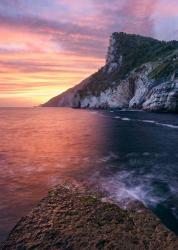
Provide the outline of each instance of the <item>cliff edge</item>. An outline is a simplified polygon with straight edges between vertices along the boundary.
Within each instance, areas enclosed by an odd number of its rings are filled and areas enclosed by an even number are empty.
[[[150,111],[157,111],[178,112],[178,41],[169,41],[171,42],[160,41],[152,38],[127,34],[122,32],[120,33],[115,32],[111,35],[105,65],[95,73],[77,85],[58,96],[53,98],[41,106],[46,107],[65,107],[88,108],[129,108],[142,109]]]

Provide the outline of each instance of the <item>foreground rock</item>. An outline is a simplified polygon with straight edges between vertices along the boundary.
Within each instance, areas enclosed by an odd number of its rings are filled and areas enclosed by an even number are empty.
[[[139,250],[137,249],[162,250],[176,250],[178,245],[178,238],[163,226],[155,216],[145,209],[143,209],[138,212],[131,209],[128,211],[120,209],[117,205],[99,201],[101,199],[83,193],[78,190],[72,190],[63,186],[60,186],[50,192],[48,196],[41,201],[35,209],[27,216],[21,219],[14,229],[13,229],[5,243],[2,245],[1,250],[10,249],[14,250],[37,249],[41,250],[72,249],[76,250],[85,249],[93,250],[98,249]]]
[[[106,60],[106,64],[97,72],[76,86],[68,90],[62,94],[53,98],[43,105],[45,107],[60,107],[95,108],[130,108],[143,109],[149,111],[157,111],[178,112],[178,41],[165,42],[151,38],[135,35],[130,35],[123,33],[113,33],[111,37]]]

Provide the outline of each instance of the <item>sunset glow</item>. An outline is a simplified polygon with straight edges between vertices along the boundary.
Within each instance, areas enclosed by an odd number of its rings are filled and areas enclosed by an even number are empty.
[[[68,0],[0,0],[0,7],[0,106],[30,106],[39,104],[75,85],[83,79],[100,68],[104,63],[109,37],[112,32],[117,31],[122,31],[130,33],[136,33],[162,39],[169,40],[178,39],[178,2],[175,0],[165,1],[167,0],[105,0],[101,1],[97,0],[74,1]]]

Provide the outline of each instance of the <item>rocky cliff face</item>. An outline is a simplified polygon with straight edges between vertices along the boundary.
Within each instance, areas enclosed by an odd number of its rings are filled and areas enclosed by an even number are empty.
[[[150,111],[161,111],[178,112],[178,42],[176,41],[167,42],[161,41],[151,38],[144,37],[136,35],[130,35],[123,33],[113,33],[110,40],[105,66],[97,72],[79,84],[60,95],[52,99],[42,106],[65,106],[81,108],[129,108],[142,109]]]

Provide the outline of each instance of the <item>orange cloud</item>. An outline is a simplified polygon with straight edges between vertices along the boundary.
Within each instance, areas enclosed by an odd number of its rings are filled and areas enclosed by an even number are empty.
[[[111,33],[117,31],[124,31],[130,33],[136,33],[144,35],[148,35],[161,38],[164,33],[167,39],[170,37],[176,39],[178,27],[176,27],[178,16],[178,4],[176,0],[134,0],[88,0],[82,1],[60,0],[48,1],[50,0],[32,0],[28,1],[18,0],[1,0],[0,3],[0,76],[0,105],[5,105],[6,101],[8,105],[18,103],[34,104],[44,102],[53,96],[63,91],[79,82],[84,78],[94,72],[103,65],[107,48],[108,40]]]

